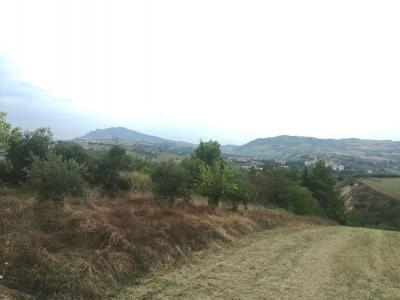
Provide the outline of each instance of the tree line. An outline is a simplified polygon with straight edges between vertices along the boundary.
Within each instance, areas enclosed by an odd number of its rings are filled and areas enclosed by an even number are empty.
[[[239,205],[255,204],[270,207],[278,207],[287,209],[297,214],[308,215],[321,215],[344,223],[344,204],[339,191],[336,187],[336,178],[333,169],[325,165],[325,161],[318,161],[311,167],[283,168],[279,163],[272,161],[266,161],[261,168],[252,167],[248,170],[242,169],[230,162],[222,159],[219,142],[213,141],[205,142],[201,141],[199,145],[192,155],[178,162],[172,160],[160,163],[155,169],[152,175],[153,184],[156,195],[171,202],[178,198],[189,198],[193,193],[198,193],[207,197],[210,207],[216,207],[221,201],[236,211]]]
[[[5,159],[0,159],[0,185],[27,185],[37,194],[39,199],[44,200],[62,201],[65,196],[83,197],[90,188],[99,188],[111,197],[121,192],[132,190],[132,179],[123,175],[125,171],[141,170],[150,174],[154,194],[163,203],[171,205],[178,199],[189,200],[195,193],[206,196],[211,210],[222,203],[236,211],[241,204],[246,207],[250,204],[284,208],[298,214],[309,215],[319,215],[331,218],[340,222],[344,221],[344,207],[339,191],[336,187],[336,178],[333,170],[320,161],[309,167],[282,168],[279,163],[267,160],[261,168],[243,169],[222,158],[220,144],[215,141],[201,142],[191,155],[181,160],[169,160],[154,164],[138,159],[133,159],[122,146],[113,146],[99,156],[94,156],[78,144],[64,142],[54,143],[52,132],[46,128],[41,128],[31,132],[23,132],[7,123],[5,119],[6,114],[0,113],[0,148],[5,149]]]

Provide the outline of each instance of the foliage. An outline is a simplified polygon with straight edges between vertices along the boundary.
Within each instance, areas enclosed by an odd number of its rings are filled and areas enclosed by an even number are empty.
[[[336,188],[336,179],[334,175],[332,168],[326,166],[324,161],[318,161],[315,165],[310,168],[306,168],[303,175],[302,184],[310,190],[317,201],[328,217],[340,222],[344,222],[344,203],[342,198],[341,198],[339,189]]]
[[[240,202],[246,205],[253,193],[253,190],[250,182],[240,169],[229,163],[220,160],[215,162],[210,166],[204,163],[201,164],[200,169],[200,176],[197,185],[197,191],[209,198],[209,204],[213,206],[218,205],[220,201],[222,201],[230,205],[234,211],[237,209]]]
[[[18,138],[16,137],[10,140],[9,143],[6,157],[12,167],[11,174],[12,181],[17,182],[26,180],[26,170],[29,169],[32,163],[32,156],[36,156],[40,158],[45,158],[48,153],[53,142],[53,135],[49,128],[40,128],[32,132],[28,132]]]
[[[138,171],[149,174],[150,173],[152,172],[153,165],[150,161],[140,158],[135,158],[132,162],[132,164],[133,170]]]
[[[18,128],[12,128],[11,124],[7,123],[5,119],[7,115],[6,113],[2,112],[0,112],[0,148],[7,148],[7,147],[10,142],[10,141],[18,139],[21,135],[20,129]]]
[[[181,197],[185,198],[189,196],[188,189],[186,183],[186,172],[184,168],[173,160],[169,160],[162,162],[156,167],[151,176],[153,184],[153,189],[156,195],[161,198],[167,200],[171,203],[173,203],[175,199]]]
[[[254,195],[254,189],[248,177],[238,168],[227,162],[224,167],[224,177],[223,175],[224,183],[224,194],[222,200],[227,203],[230,204],[233,210],[237,210],[239,203],[242,202],[247,208],[247,203],[251,200]]]
[[[74,196],[79,197],[84,195],[86,190],[86,183],[83,177],[85,172],[85,168],[74,160],[65,160],[59,155],[50,152],[44,159],[37,156],[32,156],[32,164],[27,173],[30,186],[37,192],[39,197],[44,200],[49,200],[60,201],[66,196]]]
[[[261,171],[259,172],[252,171],[252,176],[251,176],[256,188],[258,202],[266,206],[270,205],[285,208],[294,212],[295,213],[304,215],[319,214],[320,210],[318,203],[313,197],[311,192],[306,188],[301,186],[294,175],[297,172],[280,168],[278,164],[272,163],[266,163]]]
[[[105,155],[104,157],[97,161],[97,164],[95,170],[95,183],[100,184],[104,191],[108,193],[110,196],[114,196],[119,190],[126,191],[131,188],[132,182],[130,178],[126,177],[122,177],[120,174],[121,171],[129,169],[131,165],[131,157],[127,154],[125,149],[119,146],[113,146]]]
[[[194,156],[209,166],[211,166],[217,161],[221,159],[221,152],[220,145],[217,141],[213,141],[211,140],[207,142],[200,141],[200,143],[198,147],[194,150]]]
[[[72,159],[79,163],[87,168],[87,173],[86,171],[84,175],[84,179],[88,182],[92,184],[94,183],[95,174],[97,170],[96,162],[94,158],[80,145],[75,143],[65,142],[61,142],[55,145],[54,151],[57,155],[61,155],[64,160],[70,160]]]
[[[283,193],[287,199],[287,208],[297,214],[304,215],[317,215],[321,214],[321,209],[318,203],[310,191],[306,188],[294,183],[290,184]]]
[[[192,155],[192,156],[186,158],[181,161],[181,165],[186,171],[186,176],[185,178],[186,184],[191,190],[195,190],[196,189],[196,185],[200,179],[200,170],[202,163],[202,161],[198,158],[196,156]]]
[[[216,161],[211,165],[203,163],[200,167],[200,173],[199,180],[197,184],[197,188],[198,192],[208,197],[209,199],[209,204],[214,206],[218,204],[224,194],[225,187],[224,168],[224,163],[221,161]]]
[[[6,160],[0,158],[0,187],[1,187],[7,183],[9,179],[10,169],[8,164]]]
[[[57,155],[61,155],[62,156],[64,160],[69,160],[73,159],[80,164],[88,165],[91,158],[85,149],[80,145],[75,143],[65,142],[60,142],[55,146],[54,150]]]

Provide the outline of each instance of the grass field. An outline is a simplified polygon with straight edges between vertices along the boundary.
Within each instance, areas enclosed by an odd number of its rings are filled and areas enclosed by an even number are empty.
[[[124,292],[119,299],[400,299],[400,258],[398,251],[400,244],[400,233],[387,231],[335,226],[304,226],[295,228],[283,228],[252,234],[226,246],[218,247],[201,252],[182,266],[163,270],[148,278],[139,285]]]
[[[400,178],[367,178],[369,179],[364,179],[361,181],[368,185],[372,188],[397,199],[400,200]]]

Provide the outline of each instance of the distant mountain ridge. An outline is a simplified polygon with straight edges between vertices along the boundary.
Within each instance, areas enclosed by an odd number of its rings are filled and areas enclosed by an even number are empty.
[[[221,150],[225,155],[260,160],[267,160],[269,159],[287,161],[303,161],[319,159],[329,160],[333,160],[348,166],[358,165],[360,161],[367,162],[366,169],[375,169],[374,164],[379,163],[381,169],[385,169],[390,168],[390,163],[382,164],[382,162],[395,162],[396,166],[400,166],[400,142],[387,140],[366,140],[353,138],[345,139],[322,139],[311,137],[281,135],[276,137],[264,138],[256,139],[246,144],[240,146],[232,145],[225,145],[221,146]],[[156,148],[160,150],[164,149],[178,153],[190,154],[197,145],[192,143],[170,140],[121,127],[111,127],[113,128],[99,129],[89,132],[78,140],[93,141],[108,141],[117,139],[121,142],[131,144],[142,147]]]
[[[77,139],[78,141],[97,142],[103,143],[116,142],[130,145],[134,145],[136,149],[155,149],[159,151],[165,151],[180,154],[190,154],[197,145],[186,142],[170,140],[129,129],[122,127],[110,127],[112,128],[100,129],[96,129]]]
[[[387,140],[365,140],[353,138],[347,139],[320,139],[311,137],[291,136],[285,135],[269,138],[256,139],[244,145],[238,147],[233,150],[234,154],[243,156],[247,156],[260,159],[297,160],[303,158],[310,157],[316,157],[351,156],[358,157],[363,159],[380,160],[391,159],[400,160],[400,142]]]
[[[167,142],[168,140],[158,137],[146,134],[136,131],[132,130],[122,127],[110,127],[112,128],[101,129],[97,129],[88,133],[79,139],[90,140],[98,140],[117,139],[133,141],[142,141],[163,142]]]

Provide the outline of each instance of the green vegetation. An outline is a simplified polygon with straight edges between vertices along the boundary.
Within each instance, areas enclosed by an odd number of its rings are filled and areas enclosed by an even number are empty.
[[[348,225],[395,230],[400,230],[400,201],[390,195],[370,186],[368,183],[374,179],[351,179],[341,183],[343,197],[346,204],[347,211],[346,214],[346,222]]]
[[[202,142],[189,156],[165,159],[147,159],[147,154],[135,157],[136,151],[125,145],[96,144],[96,150],[84,144],[54,141],[51,129],[43,128],[24,133],[5,122],[5,114],[0,114],[1,147],[5,156],[0,159],[0,245],[0,270],[0,298],[4,286],[10,290],[23,292],[16,297],[31,295],[40,298],[110,298],[113,292],[148,273],[154,266],[167,262],[175,262],[192,251],[206,248],[211,241],[230,240],[237,236],[277,225],[322,224],[338,224],[319,217],[345,222],[344,203],[336,187],[337,181],[334,171],[321,160],[305,168],[303,164],[284,165],[273,161],[265,161],[263,166],[250,168],[240,167],[222,156],[220,143],[214,141]],[[392,201],[385,203],[379,213],[374,216],[368,207],[362,215],[354,215],[347,219],[351,225],[364,225],[367,218],[376,222],[386,217],[391,222],[384,228],[397,228],[400,201],[391,199],[399,204],[396,208]],[[320,255],[326,255],[336,242],[343,246],[343,239],[333,239]],[[299,238],[299,245],[304,245],[295,253],[303,253],[306,243]],[[283,258],[291,242],[285,243],[281,254]],[[309,254],[307,259],[301,261],[302,266],[313,262]],[[287,262],[295,263],[298,257],[294,254]],[[307,242],[313,242],[313,238],[307,234]]]
[[[253,169],[247,170],[238,167],[222,158],[220,144],[215,141],[201,142],[191,155],[179,162],[173,160],[163,161],[155,166],[137,158],[133,160],[124,147],[114,145],[102,149],[100,154],[94,156],[80,145],[72,143],[54,143],[51,130],[44,128],[22,134],[7,124],[2,113],[2,134],[7,152],[5,161],[0,168],[0,178],[14,184],[26,181],[29,176],[31,185],[41,198],[59,200],[67,195],[82,196],[86,186],[99,187],[108,195],[112,197],[119,193],[128,191],[137,186],[129,172],[144,172],[151,173],[153,190],[159,199],[167,200],[171,205],[177,197],[187,199],[196,192],[207,197],[209,204],[213,209],[221,203],[229,206],[236,211],[242,202],[245,207],[251,203],[284,208],[299,214],[327,216],[342,222],[343,204],[335,187],[336,180],[331,169],[320,162],[307,169],[293,167],[288,170],[273,162],[266,162],[260,170]],[[154,141],[154,137],[141,135],[135,132],[125,131],[120,134]],[[66,184],[62,187],[63,176]],[[114,130],[121,131],[121,127]],[[12,132],[16,133],[10,138]],[[95,134],[103,134],[103,131]]]
[[[302,181],[303,186],[307,187],[312,192],[314,197],[318,202],[320,206],[325,212],[326,216],[340,222],[344,223],[344,202],[340,196],[340,192],[338,188],[336,188],[336,183],[337,181],[332,168],[327,167],[323,161],[318,161],[314,166],[309,169],[305,169],[303,176]]]
[[[305,215],[310,214],[316,215],[321,213],[322,211],[319,205],[309,190],[301,185],[300,176],[300,170],[294,171],[283,169],[277,164],[273,162],[266,162],[261,170],[257,171],[254,168],[250,176],[254,184],[256,191],[256,198],[259,203],[268,206],[275,206],[285,208],[291,210],[296,213]]]
[[[160,163],[155,169],[151,176],[154,188],[154,192],[159,198],[168,200],[169,204],[173,204],[176,198],[187,198],[189,193],[186,183],[186,173],[184,168],[173,160],[168,160]]]
[[[40,199],[45,200],[62,201],[66,195],[67,196],[81,197],[85,195],[87,183],[85,181],[83,177],[86,171],[85,167],[72,159],[66,160],[61,156],[53,153],[49,153],[44,160],[36,156],[32,158],[32,164],[27,174],[29,185],[37,192]]]
[[[374,173],[379,174],[384,174],[391,173],[400,174],[400,158],[398,154],[400,150],[400,142],[372,140],[352,139],[321,139],[309,137],[291,136],[279,136],[271,138],[257,139],[239,147],[234,148],[231,153],[237,155],[261,160],[302,161],[300,162],[313,161],[317,159],[329,162],[333,161],[336,165],[340,165],[344,166],[344,170],[340,171],[340,175],[354,175]]]
[[[96,184],[100,185],[105,192],[110,196],[114,196],[120,191],[127,191],[131,189],[132,183],[129,177],[125,177],[121,176],[121,172],[128,169],[132,168],[131,163],[131,157],[127,155],[126,150],[119,146],[114,146],[108,150],[102,158],[98,160],[94,169],[94,178]]]
[[[33,157],[36,156],[44,160],[46,156],[49,153],[51,145],[53,145],[53,135],[49,128],[40,128],[32,132],[27,132],[23,134],[18,134],[9,140],[7,147],[7,153],[6,157],[11,166],[10,175],[10,180],[15,183],[20,182],[25,182],[27,178],[27,171],[30,167],[33,161]]]

